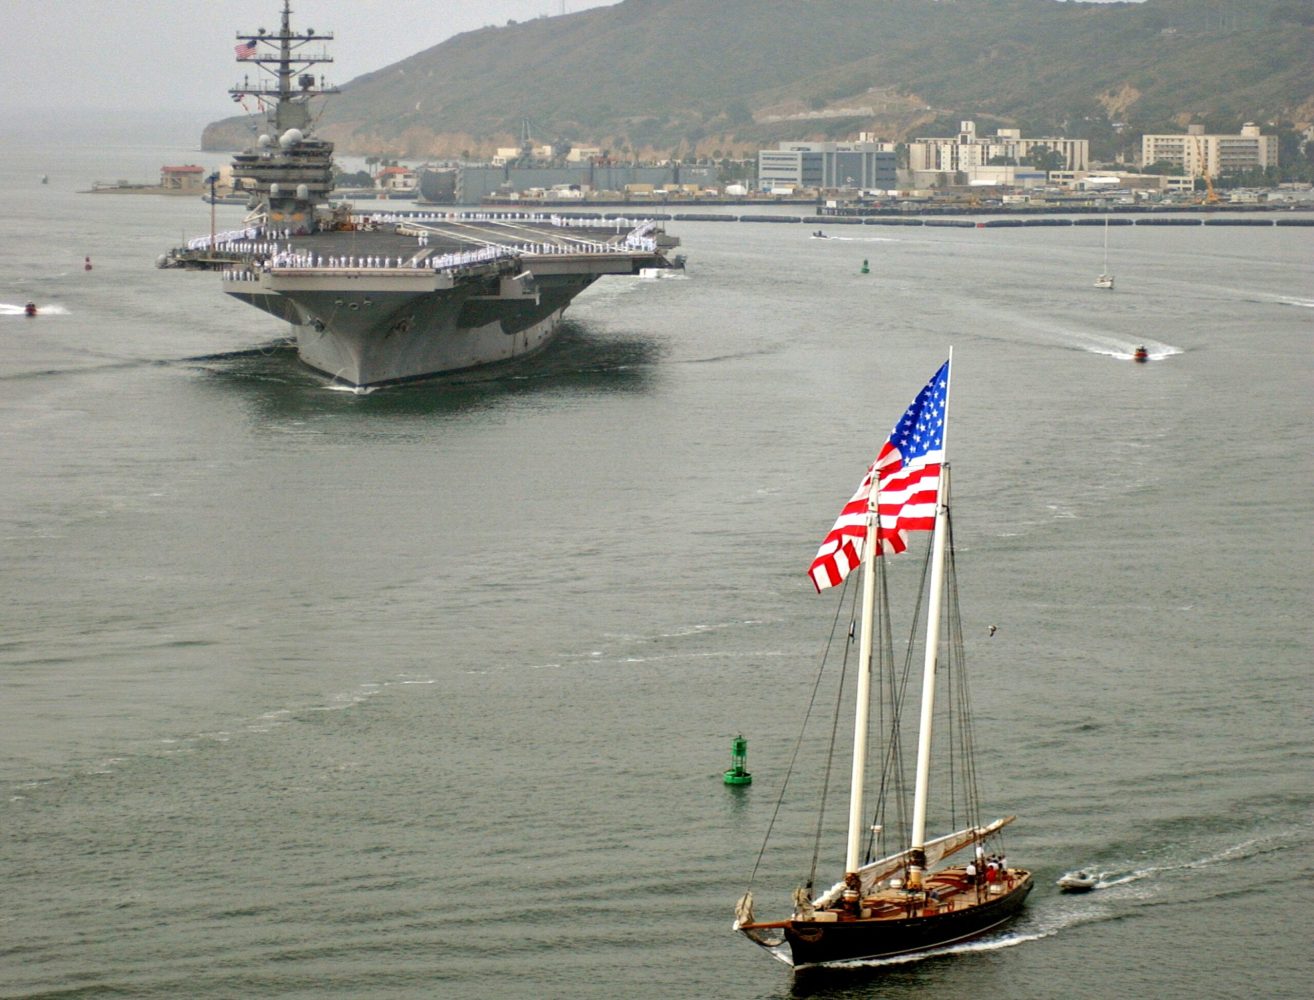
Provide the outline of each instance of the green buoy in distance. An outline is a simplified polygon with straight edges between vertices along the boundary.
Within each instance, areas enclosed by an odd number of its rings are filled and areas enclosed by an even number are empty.
[[[731,768],[724,772],[724,784],[729,785],[747,785],[752,783],[752,776],[746,769],[746,763],[747,741],[739,734],[732,741]]]
[[[864,259],[859,273],[865,274],[869,274],[869,266],[868,259]]]

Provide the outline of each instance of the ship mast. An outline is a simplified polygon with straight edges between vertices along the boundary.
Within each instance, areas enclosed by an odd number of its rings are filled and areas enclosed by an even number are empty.
[[[309,44],[333,40],[333,34],[317,34],[312,28],[300,33],[292,31],[290,0],[284,0],[279,31],[271,34],[262,28],[255,34],[237,34],[236,60],[254,64],[272,79],[246,77],[228,92],[236,102],[254,96],[264,110],[268,131],[260,134],[254,147],[234,156],[233,178],[252,193],[256,219],[275,230],[297,235],[314,232],[322,220],[317,219],[316,207],[326,202],[333,187],[333,143],[312,136],[311,99],[339,92],[309,70],[316,65],[333,61],[321,47],[315,52],[302,51]]]
[[[255,34],[238,34],[238,62],[256,63],[272,80],[246,78],[228,91],[236,102],[247,96],[255,97],[268,111],[269,122],[280,135],[290,128],[307,130],[311,123],[309,102],[312,98],[338,93],[337,88],[327,86],[322,75],[317,81],[314,74],[307,72],[312,66],[334,62],[323,48],[313,54],[300,51],[309,43],[333,41],[333,33],[316,34],[313,28],[303,32],[293,33],[290,21],[291,11],[290,0],[284,0],[280,29],[275,35],[262,28]]]
[[[912,890],[921,888],[926,861],[926,817],[929,793],[929,780],[933,715],[944,586],[944,572],[950,490],[950,466],[948,460],[948,417],[952,372],[952,351],[951,347],[944,395],[943,462],[938,484],[932,544],[932,556],[924,656],[924,668],[910,848],[911,854],[907,884]]]
[[[946,386],[942,448],[946,448],[939,479],[932,544],[932,558],[914,800],[907,885],[911,889],[920,889],[926,863],[926,823],[936,673],[943,592],[949,492],[949,468],[947,456],[949,386]],[[879,549],[879,499],[875,472],[869,499],[866,542],[863,555],[864,571],[849,822],[844,879],[855,899],[860,880],[861,850],[866,831],[863,807],[868,723],[871,694],[871,667],[874,624],[875,562]],[[952,372],[952,349],[947,369]]]

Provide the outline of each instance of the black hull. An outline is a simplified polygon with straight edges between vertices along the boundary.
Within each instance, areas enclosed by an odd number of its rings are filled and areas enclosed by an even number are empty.
[[[930,916],[914,916],[901,920],[878,919],[825,922],[791,920],[784,929],[795,969],[847,961],[883,959],[913,954],[979,937],[1012,919],[1022,907],[1034,881],[1028,876],[1007,893],[985,903],[953,910],[942,910]]]

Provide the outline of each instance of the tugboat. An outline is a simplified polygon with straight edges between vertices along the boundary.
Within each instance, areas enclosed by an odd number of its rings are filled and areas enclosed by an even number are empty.
[[[573,298],[603,275],[640,275],[644,269],[672,267],[665,252],[677,244],[653,222],[587,223],[558,216],[511,214],[473,219],[417,212],[359,215],[347,203],[331,204],[334,144],[315,135],[311,103],[337,91],[309,69],[333,59],[309,46],[334,36],[291,29],[290,0],[283,0],[280,30],[238,35],[237,58],[244,68],[256,67],[272,80],[246,77],[229,92],[237,103],[252,97],[266,111],[254,145],[233,158],[233,179],[252,194],[253,209],[241,230],[198,238],[160,257],[157,266],[223,270],[225,293],[288,322],[301,360],[333,381],[359,390],[522,358],[545,347],[555,337],[562,314]]]

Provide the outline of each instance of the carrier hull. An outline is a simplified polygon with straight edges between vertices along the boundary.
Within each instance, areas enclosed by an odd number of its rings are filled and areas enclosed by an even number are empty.
[[[560,253],[520,256],[450,271],[403,267],[285,267],[233,269],[224,285],[227,294],[289,322],[300,360],[337,383],[359,388],[376,387],[516,360],[541,350],[554,338],[565,310],[572,300],[602,275],[637,275],[644,267],[669,266],[659,253],[610,250],[599,253]]]

